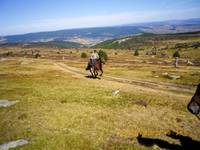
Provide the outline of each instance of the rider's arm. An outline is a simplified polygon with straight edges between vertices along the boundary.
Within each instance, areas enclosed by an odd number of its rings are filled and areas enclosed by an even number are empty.
[[[96,55],[96,59],[99,59],[99,56],[97,52]]]

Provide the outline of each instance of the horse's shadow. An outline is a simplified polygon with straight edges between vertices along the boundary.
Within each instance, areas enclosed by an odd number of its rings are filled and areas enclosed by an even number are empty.
[[[88,75],[84,77],[91,79],[96,79],[101,80],[101,78],[99,77],[93,77],[92,75]]]
[[[139,134],[137,138],[137,139],[140,144],[145,146],[150,147],[154,145],[156,145],[160,147],[160,148],[174,150],[182,150],[199,149],[200,147],[200,141],[196,141],[192,139],[192,138],[188,136],[184,136],[176,133],[177,132],[171,131],[168,134],[167,132],[167,136],[174,139],[178,139],[180,141],[180,145],[178,144],[173,144],[163,140],[154,138],[146,138],[141,136],[143,135]]]

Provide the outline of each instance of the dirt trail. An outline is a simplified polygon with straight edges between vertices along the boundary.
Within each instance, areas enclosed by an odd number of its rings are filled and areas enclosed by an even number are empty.
[[[62,63],[57,63],[59,64],[54,63],[55,66],[61,70],[65,72],[67,72],[71,74],[73,74],[77,77],[80,78],[84,78],[84,79],[86,78],[82,75],[86,75],[86,73],[83,73],[77,70],[75,70],[75,68],[70,67]]]
[[[194,94],[195,88],[194,86],[182,85],[168,83],[158,82],[149,81],[139,80],[128,79],[116,77],[105,75],[104,74],[102,78],[101,76],[101,79],[109,81],[120,82],[118,83],[123,83],[140,86],[143,87],[158,90],[163,91],[167,91],[175,93],[184,93],[184,95],[190,95]],[[85,71],[81,71],[78,69],[74,67],[71,67],[63,63],[54,63],[55,66],[61,70],[75,75],[77,77],[87,79],[84,77],[89,75],[89,72]]]

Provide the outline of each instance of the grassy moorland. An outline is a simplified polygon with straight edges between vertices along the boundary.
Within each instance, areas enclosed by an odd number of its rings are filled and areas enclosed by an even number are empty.
[[[152,34],[144,33],[140,35],[134,36],[125,37],[117,39],[109,40],[102,42],[94,46],[95,48],[114,49],[144,49],[148,48],[150,49],[153,47],[160,48],[163,50],[171,48],[184,48],[195,47],[200,44],[199,43],[200,37],[199,39],[200,32],[194,32],[192,33],[171,34]]]
[[[115,149],[145,149],[147,148],[139,143],[136,138],[140,132],[145,137],[152,138],[156,138],[173,143],[179,143],[165,135],[169,130],[173,130],[179,134],[191,137],[196,140],[200,140],[199,125],[199,120],[193,116],[186,110],[186,106],[192,95],[181,93],[176,94],[171,92],[155,90],[148,88],[113,81],[103,80],[92,80],[78,74],[74,74],[66,71],[61,70],[54,64],[62,62],[42,59],[18,58],[9,58],[1,61],[0,66],[1,75],[0,82],[0,93],[1,99],[19,100],[19,103],[9,107],[0,109],[0,123],[1,127],[0,143],[23,138],[28,139],[30,143],[22,147],[22,149]],[[120,89],[119,95],[113,97],[112,90]],[[140,105],[137,101],[145,101],[147,106]]]
[[[179,66],[176,69],[172,64],[174,59],[171,57],[175,49],[165,50],[168,57],[161,57],[161,51],[158,51],[157,55],[145,55],[149,48],[139,51],[140,55],[135,57],[132,50],[111,49],[105,50],[110,57],[104,66],[104,76],[101,80],[84,77],[90,73],[84,71],[88,58],[81,58],[81,53],[84,52],[89,56],[93,49],[70,49],[48,48],[30,48],[18,46],[0,48],[1,59],[0,60],[0,99],[18,100],[19,102],[9,107],[0,107],[0,144],[19,139],[27,139],[29,143],[15,149],[23,149],[27,150],[36,149],[54,149],[58,150],[75,149],[151,149],[168,148],[171,146],[177,148],[182,148],[179,140],[171,138],[165,135],[171,130],[180,135],[192,138],[195,141],[200,141],[199,120],[187,111],[187,105],[196,89],[196,85],[200,82],[199,53],[199,48],[183,48],[179,49],[181,57]],[[124,82],[120,80],[112,80],[111,77],[148,83],[152,83],[163,86],[156,88],[151,84],[139,84]],[[171,79],[165,74],[178,75],[181,79]],[[118,95],[113,95],[114,90],[119,90]],[[137,139],[139,134],[142,134],[143,139]],[[36,59],[35,57],[38,52],[41,56]],[[187,59],[193,64],[186,64]],[[164,142],[164,145],[158,143]]]

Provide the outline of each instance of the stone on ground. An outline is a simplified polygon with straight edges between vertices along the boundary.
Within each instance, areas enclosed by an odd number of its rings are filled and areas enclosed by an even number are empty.
[[[182,77],[178,75],[168,75],[168,78],[174,80],[180,79]]]
[[[13,105],[19,101],[12,101],[4,99],[3,99],[1,100],[0,101],[0,107],[8,107],[12,105]]]
[[[21,140],[11,141],[7,143],[3,143],[5,144],[0,145],[0,150],[9,150],[10,148],[14,148],[18,146],[22,146],[23,145],[28,144],[28,141],[23,139],[19,139]]]
[[[112,90],[112,95],[115,96],[117,96],[119,92],[119,90],[114,90],[113,92]]]

